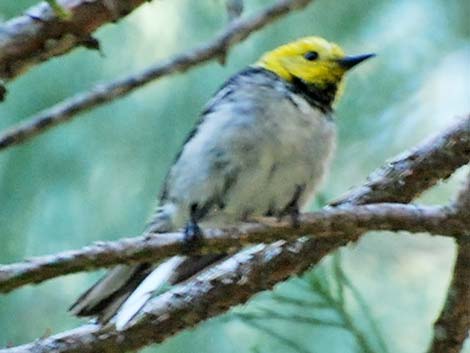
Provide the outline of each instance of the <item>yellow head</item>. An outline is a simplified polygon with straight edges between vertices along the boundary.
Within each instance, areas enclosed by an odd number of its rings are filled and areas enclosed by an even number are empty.
[[[293,83],[300,83],[306,87],[317,90],[333,90],[333,101],[337,93],[341,91],[341,87],[343,76],[351,67],[375,55],[370,54],[355,56],[346,56],[341,48],[336,43],[331,43],[320,37],[306,37],[279,47],[265,54],[255,65],[273,72],[288,82]]]

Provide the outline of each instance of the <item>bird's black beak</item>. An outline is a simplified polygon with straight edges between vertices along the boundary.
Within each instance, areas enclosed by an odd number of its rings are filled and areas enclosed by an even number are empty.
[[[338,61],[340,65],[344,68],[348,70],[360,63],[368,59],[377,56],[374,54],[362,54],[364,55],[350,56],[346,56]]]

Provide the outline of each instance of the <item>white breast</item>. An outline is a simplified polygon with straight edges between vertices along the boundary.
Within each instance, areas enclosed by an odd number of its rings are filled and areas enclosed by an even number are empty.
[[[333,122],[321,112],[309,106],[303,99],[298,99],[296,108],[289,100],[278,101],[269,107],[264,118],[260,120],[253,130],[259,129],[263,132],[264,138],[252,136],[258,142],[254,153],[255,163],[249,165],[239,174],[237,183],[231,191],[230,201],[226,206],[226,213],[233,214],[237,218],[241,218],[245,215],[263,215],[269,210],[275,213],[282,211],[292,198],[299,186],[304,190],[299,201],[300,208],[313,196],[315,190],[325,173],[335,145],[335,127]],[[245,154],[239,154],[237,158],[246,158]]]

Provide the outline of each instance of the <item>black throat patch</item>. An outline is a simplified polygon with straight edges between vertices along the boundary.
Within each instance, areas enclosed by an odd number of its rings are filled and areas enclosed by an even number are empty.
[[[324,113],[330,113],[333,111],[332,106],[333,101],[334,101],[337,89],[337,84],[329,84],[324,87],[320,88],[314,85],[310,85],[306,83],[302,80],[295,76],[291,84],[292,84],[295,93],[299,94],[310,104]]]

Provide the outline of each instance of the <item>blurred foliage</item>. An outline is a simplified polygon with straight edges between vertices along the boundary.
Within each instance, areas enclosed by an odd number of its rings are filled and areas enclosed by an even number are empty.
[[[316,34],[338,42],[350,53],[377,52],[379,56],[351,74],[344,97],[337,108],[339,143],[335,162],[318,201],[312,204],[313,209],[363,181],[373,169],[447,125],[456,117],[470,111],[470,29],[468,25],[470,2],[463,0],[359,0],[352,2],[317,0],[305,11],[291,15],[253,36],[230,52],[226,66],[213,63],[197,68],[184,75],[163,79],[111,104],[86,113],[77,120],[53,130],[25,144],[0,153],[0,263],[7,263],[28,257],[84,246],[95,240],[109,240],[140,233],[151,211],[163,177],[204,103],[223,81],[238,70],[257,59],[264,51],[301,36]],[[243,308],[208,322],[145,351],[163,353],[190,352],[312,352],[342,353],[370,352],[423,353],[432,333],[432,325],[444,300],[455,255],[454,242],[445,238],[385,233],[364,236],[358,244],[343,249],[341,268],[332,257],[301,279],[293,279],[277,287],[273,294],[263,292]],[[104,55],[83,48],[40,65],[10,84],[7,99],[0,106],[0,128],[6,128],[45,108],[97,83],[126,75],[211,38],[228,21],[223,0],[149,2],[117,24],[106,26],[97,33]],[[0,346],[30,341],[50,331],[59,332],[85,322],[69,316],[66,307],[101,274],[76,274],[0,296]],[[460,173],[424,195],[420,201],[441,204],[449,201],[464,174]],[[17,0],[0,2],[0,19],[6,20],[19,14],[36,1]],[[239,313],[267,314],[263,308],[269,308],[270,315],[292,318],[239,320]],[[251,13],[268,2],[259,0],[245,0],[244,14]],[[278,298],[291,298],[313,303],[304,307],[283,302]]]
[[[340,334],[349,334],[354,338],[356,348],[352,350],[367,353],[389,353],[383,336],[369,310],[369,306],[345,273],[340,263],[340,250],[313,271],[300,278],[289,280],[295,286],[284,291],[280,288],[261,304],[249,306],[246,311],[255,306],[255,312],[239,312],[235,311],[227,318],[235,318],[275,338],[286,346],[298,352],[317,352],[313,344],[312,350],[301,347],[297,341],[290,339],[291,335],[285,335],[275,331],[260,324],[261,321],[269,324],[274,321],[286,321],[292,323],[294,328],[302,324],[312,326],[311,329],[329,329],[334,328],[344,330]],[[354,347],[349,340],[343,340],[349,344],[342,349],[346,351]],[[355,321],[362,318],[365,322],[364,329]],[[352,308],[355,312],[349,313]],[[255,347],[260,351],[264,349]]]

